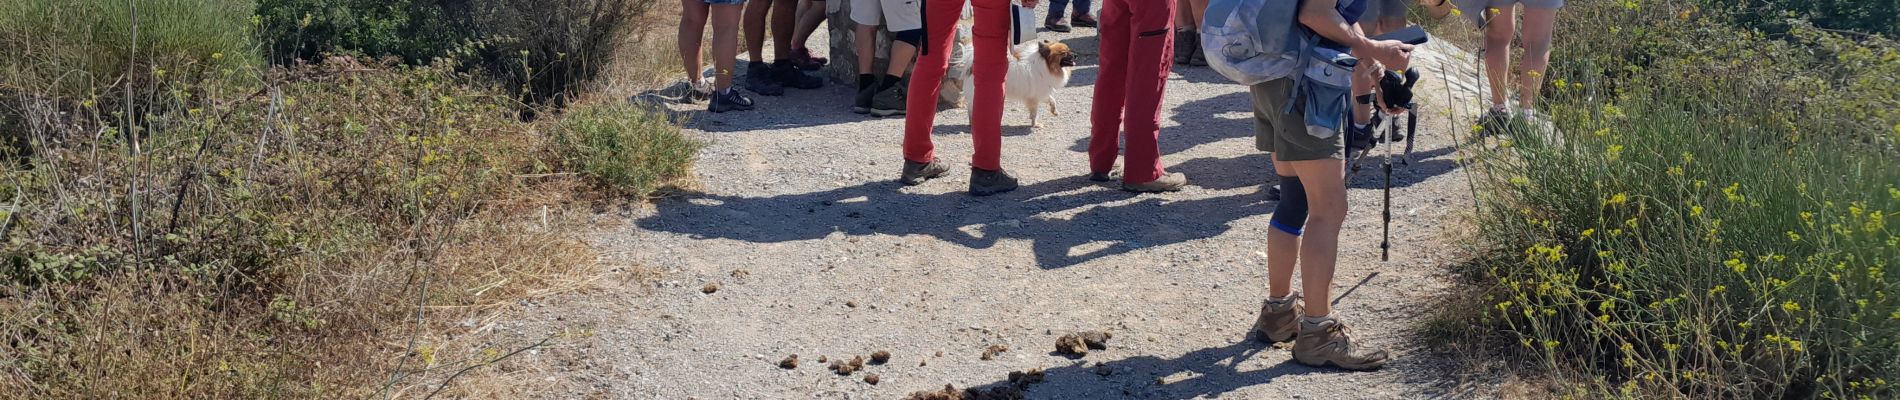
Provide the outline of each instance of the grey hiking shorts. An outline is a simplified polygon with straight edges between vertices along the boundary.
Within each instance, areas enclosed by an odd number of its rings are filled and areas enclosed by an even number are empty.
[[[1273,153],[1273,158],[1280,161],[1303,161],[1344,158],[1341,135],[1336,134],[1326,138],[1320,138],[1308,133],[1305,119],[1302,115],[1286,112],[1294,86],[1294,79],[1276,79],[1249,86],[1249,90],[1252,98],[1256,145],[1259,150]]]

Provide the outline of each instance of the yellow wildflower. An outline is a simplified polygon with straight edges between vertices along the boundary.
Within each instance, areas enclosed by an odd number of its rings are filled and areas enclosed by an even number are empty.
[[[1791,300],[1784,302],[1780,307],[1786,312],[1792,313],[1801,311],[1801,306],[1796,302]]]
[[[1690,213],[1691,216],[1699,216],[1703,214],[1704,208],[1699,205],[1691,206]]]
[[[1615,206],[1625,204],[1628,200],[1627,196],[1623,193],[1617,193],[1609,199],[1604,201],[1604,205],[1609,206]]]
[[[1737,258],[1732,258],[1724,262],[1729,268],[1737,274],[1742,274],[1746,272],[1749,266],[1744,262]]]
[[[1624,150],[1624,146],[1619,144],[1613,144],[1608,147],[1606,151],[1607,157],[1610,161],[1617,161],[1620,157],[1620,153]]]

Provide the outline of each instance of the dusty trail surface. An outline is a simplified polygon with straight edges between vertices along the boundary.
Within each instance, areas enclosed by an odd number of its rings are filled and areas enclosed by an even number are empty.
[[[1421,139],[1411,163],[1393,177],[1395,251],[1390,262],[1380,262],[1382,176],[1373,165],[1351,179],[1351,203],[1335,285],[1337,313],[1366,345],[1390,349],[1396,361],[1380,372],[1346,374],[1292,363],[1289,351],[1245,340],[1265,292],[1264,243],[1273,203],[1262,190],[1272,174],[1267,156],[1253,149],[1247,92],[1204,67],[1177,67],[1166,94],[1161,142],[1166,166],[1189,177],[1192,187],[1174,194],[1136,195],[1085,180],[1088,107],[1096,74],[1094,29],[1067,34],[1043,33],[1070,43],[1082,56],[1070,86],[1057,94],[1062,113],[1032,132],[1020,104],[1005,113],[1004,165],[1023,179],[1021,190],[984,199],[966,195],[970,146],[965,110],[943,111],[936,133],[940,156],[955,167],[947,177],[914,187],[899,186],[901,118],[876,119],[849,113],[849,84],[773,97],[756,96],[759,111],[703,115],[701,106],[673,106],[694,113],[692,127],[710,142],[696,165],[697,189],[635,210],[600,215],[606,227],[591,238],[609,262],[657,270],[658,280],[614,279],[594,290],[521,305],[490,329],[527,337],[554,332],[577,333],[523,357],[553,366],[513,374],[555,383],[545,397],[697,399],[898,398],[917,390],[1006,384],[1008,372],[1044,367],[1047,380],[1028,389],[1027,398],[1086,399],[1492,397],[1490,377],[1455,376],[1442,358],[1420,344],[1418,328],[1434,300],[1451,288],[1446,266],[1459,260],[1455,244],[1472,204],[1463,170],[1456,162],[1448,108],[1467,121],[1476,107],[1469,54],[1437,43],[1423,48],[1415,65],[1430,71],[1421,90]],[[1082,329],[1113,333],[1108,347],[1076,360],[1053,353],[1057,336]],[[889,350],[892,360],[844,378],[816,360],[865,356]],[[797,369],[781,369],[778,363],[792,353],[801,359]],[[984,349],[999,343],[1010,349],[982,361]],[[879,385],[864,383],[865,373],[880,375]]]

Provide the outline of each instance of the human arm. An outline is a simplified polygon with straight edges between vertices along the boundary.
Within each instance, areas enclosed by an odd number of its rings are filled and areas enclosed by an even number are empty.
[[[1304,0],[1300,6],[1299,19],[1300,23],[1317,34],[1333,42],[1343,44],[1349,47],[1356,53],[1363,54],[1377,61],[1390,69],[1403,70],[1409,67],[1410,52],[1414,47],[1397,41],[1379,41],[1368,39],[1356,25],[1349,23],[1337,11],[1338,0]]]

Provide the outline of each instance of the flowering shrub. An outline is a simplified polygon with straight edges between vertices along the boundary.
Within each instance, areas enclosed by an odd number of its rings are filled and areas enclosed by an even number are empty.
[[[1628,1],[1575,3],[1564,11],[1546,108],[1560,133],[1548,135],[1512,129],[1508,144],[1479,156],[1480,230],[1487,256],[1467,271],[1487,289],[1476,324],[1505,338],[1589,395],[1749,398],[1895,398],[1900,391],[1900,282],[1887,272],[1900,258],[1900,231],[1885,221],[1900,212],[1899,117],[1894,111],[1900,58],[1893,43],[1877,38],[1854,40],[1819,30],[1799,28],[1786,37],[1770,38],[1735,28],[1725,12],[1662,1]]]

